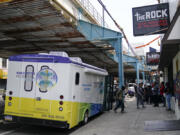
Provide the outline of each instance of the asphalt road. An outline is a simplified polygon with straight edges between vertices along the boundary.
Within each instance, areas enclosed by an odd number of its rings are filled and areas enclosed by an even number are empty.
[[[41,126],[29,125],[23,125],[15,123],[9,122],[5,122],[2,120],[0,120],[0,135],[68,135],[81,128],[83,128],[83,125],[79,125],[74,128],[73,128],[69,130],[70,129],[65,129],[50,127]],[[94,120],[100,116],[96,116],[92,118],[91,117],[90,122]],[[102,115],[101,113],[100,115]]]
[[[65,129],[61,129],[49,127],[40,126],[26,125],[22,125],[14,123],[2,123],[1,121],[0,126],[0,135],[67,135],[73,132],[74,130],[75,129],[71,130]]]

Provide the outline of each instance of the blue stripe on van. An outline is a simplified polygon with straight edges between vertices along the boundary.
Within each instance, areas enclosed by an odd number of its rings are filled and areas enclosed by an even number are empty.
[[[9,61],[14,61],[29,62],[39,62],[54,63],[71,63],[71,60],[67,57],[56,56],[50,55],[46,55],[30,54],[25,54],[27,55],[23,55],[11,56],[9,59]]]
[[[97,114],[103,111],[103,104],[91,104],[90,112],[90,116],[96,115]]]
[[[99,71],[104,72],[106,72],[106,70],[99,68],[89,66],[91,65],[87,66],[89,65],[85,65],[82,63],[75,62],[71,60],[69,59],[71,58],[59,56],[50,55],[34,54],[23,54],[25,55],[21,55],[11,56],[9,59],[9,61],[13,61],[26,62],[39,62],[54,63],[72,63],[80,66],[85,67]]]

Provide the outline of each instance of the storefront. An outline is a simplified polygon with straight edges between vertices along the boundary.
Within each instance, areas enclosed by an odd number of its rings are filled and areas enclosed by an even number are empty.
[[[166,83],[168,81],[173,92],[172,104],[172,108],[175,112],[178,119],[180,119],[180,30],[180,5],[179,5],[175,14],[171,22],[171,24],[162,40],[161,50],[160,55],[160,60],[159,69],[163,71],[164,75],[165,78],[164,79]]]

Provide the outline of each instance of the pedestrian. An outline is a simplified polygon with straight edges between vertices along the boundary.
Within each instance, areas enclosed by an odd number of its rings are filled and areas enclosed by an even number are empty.
[[[137,86],[137,91],[136,95],[137,101],[137,109],[139,109],[139,104],[141,104],[143,108],[145,108],[144,103],[143,99],[144,101],[144,91],[142,85],[143,87],[143,83],[141,83],[140,83],[138,88]]]
[[[166,98],[167,106],[168,107],[167,110],[170,111],[171,109],[171,97],[172,95],[169,84],[170,83],[166,82],[165,91]]]
[[[147,86],[146,99],[147,104],[151,104],[152,102],[152,89],[150,85],[150,84]]]
[[[136,95],[137,93],[137,84],[134,84],[135,94],[136,98],[138,96]]]
[[[161,82],[160,91],[160,97],[163,104],[163,107],[167,106],[166,105],[165,92],[164,93],[165,89],[164,82]]]
[[[116,114],[116,110],[120,107],[121,107],[121,111],[123,114],[124,110],[124,98],[125,98],[124,94],[125,96],[124,92],[125,88],[123,85],[121,89],[118,89],[117,93],[116,91],[116,108],[115,106],[114,111]]]
[[[152,102],[154,105],[154,90],[155,82],[153,82],[151,86],[152,94]]]
[[[153,93],[154,103],[154,107],[159,107],[159,86],[157,82],[155,82]]]
[[[149,99],[148,86],[146,85],[144,85],[144,92],[145,102],[148,104]]]

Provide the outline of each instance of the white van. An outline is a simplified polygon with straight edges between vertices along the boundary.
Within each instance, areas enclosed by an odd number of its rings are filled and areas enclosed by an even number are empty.
[[[105,76],[108,75],[107,71],[103,69],[98,68],[94,66],[83,63],[80,58],[71,58],[66,55],[66,57],[59,56],[54,54],[26,54],[24,55],[13,56],[9,58],[9,64],[7,86],[5,105],[5,120],[29,124],[46,125],[64,128],[71,128],[77,125],[82,121],[87,122],[88,118],[102,111],[103,109],[104,86]]]

